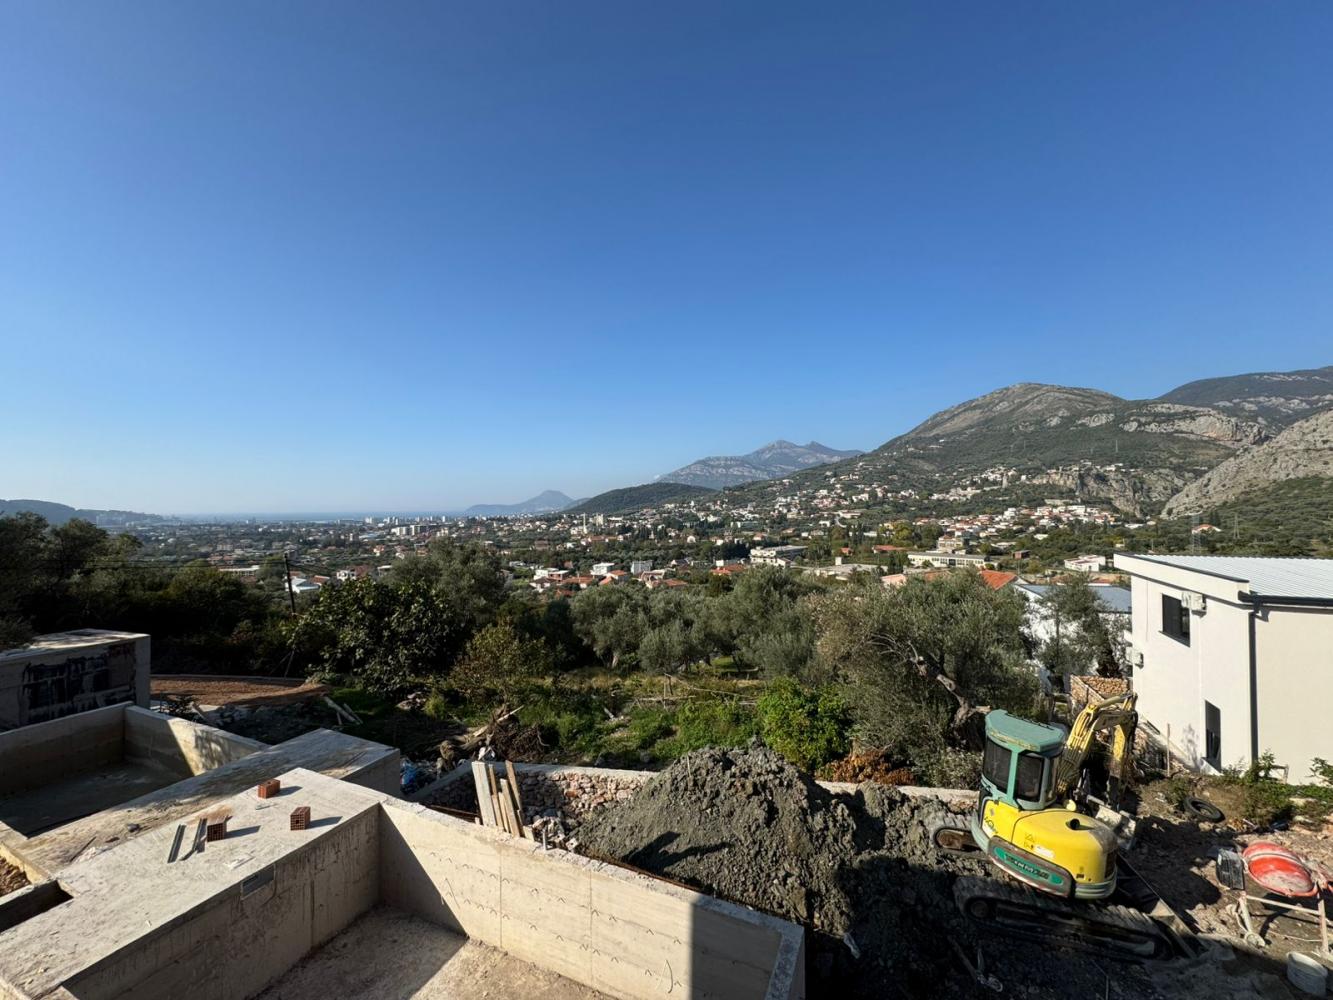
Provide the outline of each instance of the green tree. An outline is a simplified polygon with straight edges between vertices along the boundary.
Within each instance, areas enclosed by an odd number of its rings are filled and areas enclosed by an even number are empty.
[[[809,771],[846,754],[850,748],[850,717],[842,697],[831,687],[806,689],[791,678],[779,678],[770,684],[756,704],[761,734],[768,745],[794,764]]]
[[[421,682],[443,678],[467,632],[456,608],[434,588],[419,582],[395,586],[365,578],[322,590],[312,605],[287,627],[293,658],[314,668],[350,678],[370,690],[394,696]]]
[[[452,682],[465,697],[475,699],[494,693],[506,704],[512,703],[525,684],[536,678],[548,675],[551,671],[551,658],[548,648],[539,640],[524,638],[509,620],[501,619],[477,632],[469,641],[462,657],[452,673]]]
[[[1047,669],[1058,674],[1078,674],[1093,666],[1102,677],[1122,676],[1128,643],[1125,616],[1109,613],[1096,591],[1083,576],[1078,575],[1051,587],[1041,603],[1052,627],[1052,634],[1038,649],[1038,659]]]
[[[961,571],[931,579],[912,577],[903,586],[886,591],[875,582],[842,587],[815,602],[820,658],[828,675],[842,680],[860,739],[910,759],[952,745],[980,746],[984,712],[991,706],[1029,712],[1037,690],[1036,676],[1025,664],[1025,602],[1015,593],[991,590],[975,571]]]
[[[578,594],[570,603],[575,631],[600,659],[614,670],[632,662],[637,655],[642,638],[649,628],[646,591],[636,586],[592,587]]]

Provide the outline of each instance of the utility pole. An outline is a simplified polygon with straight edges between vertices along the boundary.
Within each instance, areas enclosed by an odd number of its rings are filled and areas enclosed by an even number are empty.
[[[288,553],[284,551],[283,556],[286,579],[286,584],[288,593],[291,612],[294,617],[296,612],[293,586],[292,585],[290,563],[288,557]]]

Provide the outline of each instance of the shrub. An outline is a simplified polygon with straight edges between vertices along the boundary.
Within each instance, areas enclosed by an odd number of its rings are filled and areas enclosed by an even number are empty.
[[[773,682],[759,700],[757,705],[760,731],[764,740],[769,746],[798,767],[811,771],[845,754],[849,748],[850,718],[845,704],[836,692],[828,688],[812,690],[804,688],[790,678],[779,678]]]
[[[932,787],[976,790],[980,785],[981,757],[980,753],[949,747],[943,747],[916,760],[912,768],[924,785]]]

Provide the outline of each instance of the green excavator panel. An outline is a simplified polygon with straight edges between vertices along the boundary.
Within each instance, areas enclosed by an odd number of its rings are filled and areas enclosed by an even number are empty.
[[[1006,746],[1044,756],[1052,756],[1063,749],[1066,733],[1060,728],[1019,718],[1003,710],[993,710],[987,714],[985,723],[986,737]]]

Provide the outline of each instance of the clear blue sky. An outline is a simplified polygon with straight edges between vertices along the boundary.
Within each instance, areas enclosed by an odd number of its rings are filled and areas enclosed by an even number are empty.
[[[745,452],[775,437],[872,448],[946,405],[1017,380],[1052,381],[1147,397],[1199,376],[1333,363],[1333,3],[646,3],[59,2],[7,0],[0,20],[0,494],[165,512],[454,508],[475,501],[515,501],[549,487],[578,495],[645,480],[704,454]]]

